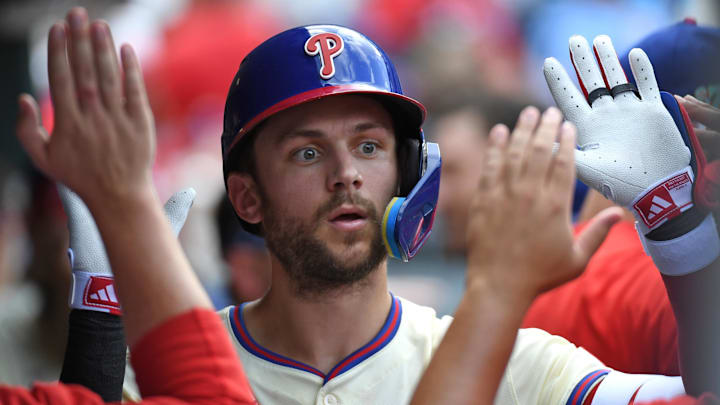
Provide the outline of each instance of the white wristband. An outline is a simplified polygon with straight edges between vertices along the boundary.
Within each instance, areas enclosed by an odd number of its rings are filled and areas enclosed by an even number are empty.
[[[718,234],[715,221],[712,214],[708,214],[704,220],[693,230],[675,239],[660,241],[651,240],[646,238],[641,230],[640,225],[636,222],[638,232],[646,253],[650,256],[661,273],[670,276],[682,276],[702,269],[708,266],[720,256],[720,238]]]
[[[70,308],[96,311],[109,313],[117,315],[121,315],[121,309],[120,304],[115,292],[114,283],[114,278],[111,276],[79,271],[73,271],[72,290],[70,296]]]

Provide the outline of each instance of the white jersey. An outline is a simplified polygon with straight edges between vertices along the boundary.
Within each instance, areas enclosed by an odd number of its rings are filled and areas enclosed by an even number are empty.
[[[367,344],[348,356],[326,374],[309,365],[291,359],[264,348],[251,337],[243,321],[241,306],[230,306],[219,312],[230,334],[258,402],[263,405],[281,404],[316,405],[395,405],[408,403],[420,378],[452,320],[448,315],[438,319],[434,310],[394,296],[391,310],[380,332]],[[577,404],[607,371],[602,363],[586,351],[573,345],[564,339],[537,329],[522,329],[519,333],[512,355],[496,397],[495,404]]]

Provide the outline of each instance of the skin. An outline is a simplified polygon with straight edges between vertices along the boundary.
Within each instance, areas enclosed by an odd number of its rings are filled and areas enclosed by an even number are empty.
[[[489,146],[484,159],[485,166],[469,217],[468,248],[468,283],[454,320],[422,379],[411,404],[456,403],[492,403],[510,355],[517,330],[528,307],[537,295],[580,274],[592,254],[602,242],[613,224],[630,214],[595,193],[589,196],[583,210],[583,217],[588,218],[598,211],[583,233],[569,246],[571,186],[574,170],[572,150],[574,146],[574,128],[564,125],[560,130],[560,149],[554,158],[549,149],[550,134],[558,132],[556,112],[546,111],[539,125],[533,132],[528,120],[537,113],[526,110],[521,116],[509,143],[506,128],[497,125],[491,132]],[[717,378],[720,351],[717,347],[719,328],[717,286],[720,282],[720,259],[704,269],[683,277],[663,277],[678,324],[683,381],[688,394],[699,395],[704,392],[720,393]],[[707,137],[720,128],[711,126],[712,119],[720,115],[708,115],[713,110],[696,102],[688,111],[692,119],[708,123],[704,147],[708,148]],[[510,215],[520,211],[528,213],[522,217]],[[682,104],[695,101],[678,99]],[[547,230],[541,233],[529,228]],[[541,225],[542,218],[550,222]],[[552,160],[550,167],[543,163]]]
[[[685,108],[693,122],[694,130],[704,149],[708,162],[718,159],[720,156],[720,109],[701,101],[690,95],[687,95],[683,97],[675,96],[677,101]]]
[[[54,24],[49,34],[48,51],[49,82],[56,120],[51,137],[42,127],[37,103],[30,95],[24,94],[19,97],[20,113],[17,126],[17,135],[36,167],[49,177],[70,187],[82,198],[90,210],[101,233],[115,276],[116,289],[123,304],[125,330],[130,346],[154,327],[176,315],[195,308],[212,308],[210,301],[196,278],[175,237],[165,216],[151,180],[151,167],[155,149],[155,130],[138,60],[130,46],[123,44],[119,61],[109,29],[104,21],[89,22],[87,12],[81,8],[73,8],[68,14],[66,21]],[[167,279],[175,280],[169,289]]]
[[[228,264],[230,275],[230,286],[233,297],[238,302],[245,302],[255,300],[261,297],[265,294],[270,282],[269,265],[269,256],[265,250],[254,247],[240,246],[230,248],[225,258]]]
[[[121,61],[117,57],[108,25],[102,21],[90,23],[85,9],[75,8],[68,13],[66,21],[52,25],[48,41],[49,77],[56,122],[51,137],[43,130],[36,101],[26,93],[20,96],[17,135],[36,167],[49,177],[70,187],[84,200],[94,219],[103,240],[109,261],[114,273],[116,291],[123,306],[123,322],[128,343],[132,347],[152,330],[191,310],[213,310],[210,300],[190,266],[166,217],[151,180],[151,168],[154,155],[155,131],[138,61],[131,47],[125,44],[121,49]],[[256,404],[238,359],[230,353],[227,358],[212,365],[213,375],[225,375],[235,380],[234,387],[222,386],[221,380],[203,378],[203,365],[197,367],[198,377],[177,385],[156,388],[157,396],[143,402],[193,403],[200,401],[222,404]],[[77,387],[67,386],[67,394],[35,397],[31,392],[10,391],[10,403],[15,396],[21,402],[68,400],[91,395],[89,391],[83,393]],[[228,337],[222,337],[216,349],[232,347]],[[198,389],[208,390],[211,394],[198,398]],[[201,349],[192,360],[205,360]],[[89,397],[86,402],[100,402]]]
[[[588,260],[605,238],[610,227],[620,219],[620,209],[611,208],[600,213],[577,238],[573,237],[570,215],[574,175],[573,150],[576,130],[570,123],[563,123],[559,110],[550,107],[541,117],[537,109],[529,107],[522,112],[511,138],[506,127],[498,125],[491,131],[479,185],[473,188],[474,194],[469,213],[467,238],[468,262],[466,290],[450,327],[424,375],[412,400],[412,404],[452,403],[457,404],[492,403],[513,347],[517,332],[525,312],[534,298],[541,293],[580,275]],[[559,152],[553,157],[552,144],[558,138],[560,142]]]
[[[441,147],[443,158],[443,166],[438,211],[442,214],[446,228],[445,247],[448,253],[465,255],[467,249],[466,240],[468,220],[468,214],[475,190],[468,184],[478,184],[482,175],[484,154],[488,144],[486,125],[482,119],[470,110],[460,110],[440,119],[436,127],[437,140]],[[615,206],[612,202],[603,197],[599,192],[589,189],[577,222],[587,222],[604,209]],[[634,221],[633,215],[623,208],[623,220]]]
[[[246,174],[232,174],[228,180],[230,199],[241,218],[254,224],[263,221],[267,212],[307,223],[314,220],[315,212],[336,194],[360,196],[371,203],[380,216],[396,189],[398,180],[395,141],[390,116],[377,102],[364,96],[341,95],[307,103],[277,114],[270,118],[257,135],[255,146],[258,180]],[[345,357],[371,339],[381,328],[391,304],[387,286],[386,258],[361,282],[308,298],[297,293],[280,260],[271,252],[272,275],[271,288],[262,299],[245,307],[244,317],[251,335],[263,346],[326,372]],[[329,214],[322,217],[312,236],[323,242],[331,254],[344,263],[353,264],[365,259],[370,250],[372,236],[379,225],[368,220],[356,225],[334,222]],[[368,154],[366,147],[374,151]]]
[[[467,218],[473,196],[475,190],[468,184],[477,184],[481,176],[482,162],[480,158],[486,147],[486,141],[488,129],[483,119],[476,113],[468,109],[455,112],[441,118],[435,129],[443,158],[443,165],[441,175],[441,184],[438,205],[438,210],[442,216],[446,227],[445,248],[448,253],[464,254],[466,250]]]

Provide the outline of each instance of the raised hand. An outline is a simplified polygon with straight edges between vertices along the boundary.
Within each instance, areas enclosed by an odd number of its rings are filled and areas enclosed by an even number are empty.
[[[572,36],[569,41],[571,57],[579,79],[582,93],[576,87],[558,61],[553,58],[546,59],[544,67],[545,77],[553,97],[565,116],[578,127],[578,149],[576,161],[579,179],[599,191],[607,198],[622,206],[631,206],[636,197],[657,181],[683,169],[690,164],[690,152],[672,118],[663,104],[650,61],[642,49],[633,49],[628,57],[637,83],[637,94],[633,91],[634,87],[629,84],[609,37],[602,35],[594,39],[592,49],[584,37]]]
[[[55,123],[51,136],[43,129],[37,103],[30,95],[24,94],[19,97],[20,112],[17,128],[17,135],[36,166],[48,176],[68,186],[75,191],[90,205],[102,198],[140,193],[151,188],[151,167],[155,150],[155,137],[154,124],[137,58],[129,45],[122,45],[120,67],[112,37],[107,24],[101,20],[89,23],[86,11],[81,8],[74,8],[68,13],[66,21],[54,24],[50,30],[48,44],[48,69],[51,95],[55,114]]]
[[[572,124],[562,122],[562,115],[556,108],[550,108],[540,117],[539,111],[532,106],[523,111],[508,141],[508,128],[500,124],[492,129],[481,181],[471,207],[468,235],[468,286],[475,281],[492,284],[494,290],[531,300],[542,291],[552,288],[579,275],[592,255],[603,240],[610,226],[620,218],[620,209],[611,209],[600,213],[578,238],[574,239],[570,220],[574,173],[573,154],[576,130]],[[553,144],[559,138],[559,147],[556,154],[552,154]]]
[[[631,210],[637,219],[636,225],[646,250],[662,273],[669,275],[683,275],[702,269],[714,261],[720,253],[720,242],[713,218],[704,211],[714,203],[708,198],[708,180],[704,172],[705,156],[684,111],[673,96],[659,90],[650,61],[644,51],[636,48],[629,52],[630,66],[637,86],[628,83],[609,37],[602,35],[595,38],[592,50],[583,36],[572,36],[569,41],[570,52],[582,92],[577,89],[559,62],[553,58],[545,59],[544,74],[554,99],[567,118],[578,127],[578,149],[575,153],[578,176],[585,183],[599,191],[608,199]]]
[[[685,108],[694,125],[694,131],[700,142],[709,162],[720,158],[720,109],[711,105],[701,101],[690,95],[682,97],[676,96],[676,100]]]

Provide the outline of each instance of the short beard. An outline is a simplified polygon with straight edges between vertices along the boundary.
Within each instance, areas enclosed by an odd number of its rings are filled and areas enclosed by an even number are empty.
[[[263,224],[265,238],[268,248],[277,258],[283,266],[297,295],[302,298],[314,299],[347,293],[349,289],[360,288],[367,284],[367,278],[387,256],[380,231],[380,225],[377,211],[371,201],[358,196],[345,193],[337,193],[329,201],[319,208],[311,221],[307,224],[296,218],[283,219],[269,207],[265,212]],[[365,259],[353,265],[348,265],[332,253],[325,243],[313,236],[325,216],[345,202],[365,208],[371,231],[370,251]],[[349,246],[364,235],[358,232],[348,234],[343,242]]]

